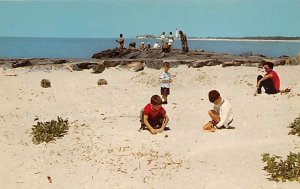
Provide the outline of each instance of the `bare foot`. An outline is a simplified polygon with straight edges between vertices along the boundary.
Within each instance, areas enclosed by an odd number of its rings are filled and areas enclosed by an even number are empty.
[[[217,129],[214,127],[213,127],[209,130],[207,131],[211,132],[215,132]]]

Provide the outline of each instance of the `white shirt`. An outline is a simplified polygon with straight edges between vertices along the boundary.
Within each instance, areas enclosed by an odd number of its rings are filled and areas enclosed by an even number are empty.
[[[226,99],[227,100],[222,100],[222,102],[220,106],[218,106],[214,105],[213,110],[214,110],[219,113],[220,117],[220,121],[216,126],[217,128],[221,128],[223,126],[227,128],[229,128],[229,125],[228,125],[233,119],[233,113],[232,108],[228,100]]]
[[[154,48],[159,48],[160,47],[158,43],[154,43],[153,49]]]
[[[165,35],[161,35],[161,41],[164,42],[165,40]]]
[[[164,88],[170,88],[170,82],[163,82],[166,80],[171,80],[171,74],[168,72],[163,72],[160,77],[159,79],[161,79],[161,87]]]
[[[168,38],[169,41],[168,42],[172,44],[174,40],[174,38],[171,34]]]

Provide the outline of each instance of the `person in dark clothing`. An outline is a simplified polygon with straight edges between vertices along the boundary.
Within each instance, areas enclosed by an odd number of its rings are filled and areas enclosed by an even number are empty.
[[[182,51],[188,53],[186,52],[190,52],[189,51],[187,40],[186,34],[185,34],[181,31],[179,31],[180,36],[182,45]]]
[[[123,37],[123,34],[120,34],[120,36],[119,40],[117,40],[115,41],[119,43],[119,46],[120,50],[123,50],[124,48],[125,41]]]

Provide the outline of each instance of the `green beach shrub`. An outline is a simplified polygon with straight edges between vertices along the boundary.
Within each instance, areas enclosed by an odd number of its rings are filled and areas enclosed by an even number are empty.
[[[67,119],[65,120],[61,119],[63,118],[58,117],[57,120],[53,120],[46,122],[37,122],[37,124],[35,125],[33,125],[32,132],[30,133],[32,136],[32,142],[35,144],[39,144],[43,142],[45,142],[47,143],[56,139],[56,138],[60,138],[64,136],[67,132],[69,129],[69,124]]]
[[[287,127],[292,129],[291,130],[288,134],[291,135],[296,135],[300,136],[300,116],[299,116],[291,123],[289,123],[291,124]]]
[[[269,178],[266,179],[277,182],[281,181],[285,182],[286,181],[298,181],[300,184],[300,153],[296,154],[296,153],[289,152],[291,153],[288,155],[286,160],[282,160],[282,157],[278,156],[271,156],[267,153],[263,154],[262,157],[262,161],[267,163],[267,165],[262,169],[268,172]]]

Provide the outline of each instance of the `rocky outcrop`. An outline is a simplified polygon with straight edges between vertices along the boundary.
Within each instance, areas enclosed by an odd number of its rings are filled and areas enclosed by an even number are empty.
[[[25,60],[18,61],[12,64],[12,68],[23,67],[28,66],[32,66],[32,64],[30,60],[29,59],[25,59]]]
[[[58,60],[53,63],[55,64],[64,64],[68,62],[69,61],[62,59],[64,60]]]
[[[200,68],[204,66],[211,66],[222,65],[222,67],[235,66],[249,66],[262,67],[262,63],[271,62],[276,66],[283,65],[300,65],[300,51],[297,56],[292,58],[288,56],[284,55],[277,58],[267,57],[263,55],[253,55],[252,52],[246,52],[239,55],[235,55],[231,54],[210,52],[202,50],[196,50],[184,53],[179,49],[172,49],[172,51],[168,53],[162,52],[161,49],[140,50],[132,48],[121,50],[117,48],[115,49],[110,49],[94,54],[92,59],[86,59],[82,60],[74,59],[48,59],[44,58],[22,59],[0,59],[0,66],[4,68],[14,68],[27,66],[31,66],[32,69],[40,69],[40,67],[46,65],[51,66],[46,70],[66,68],[64,65],[68,64],[67,68],[71,71],[79,71],[85,69],[89,69],[93,68],[95,74],[103,72],[106,68],[111,67],[128,68],[134,71],[139,71],[143,70],[145,66],[152,69],[161,69],[164,62],[169,62],[171,67],[176,67],[179,65],[187,65],[194,68]],[[138,61],[139,65],[135,65]]]
[[[163,64],[163,60],[159,59],[158,60],[156,59],[150,59],[152,60],[147,60],[145,63],[146,67],[159,70],[160,69],[162,68]]]
[[[102,63],[96,65],[94,65],[93,68],[94,73],[101,73],[105,70],[106,66]]]

